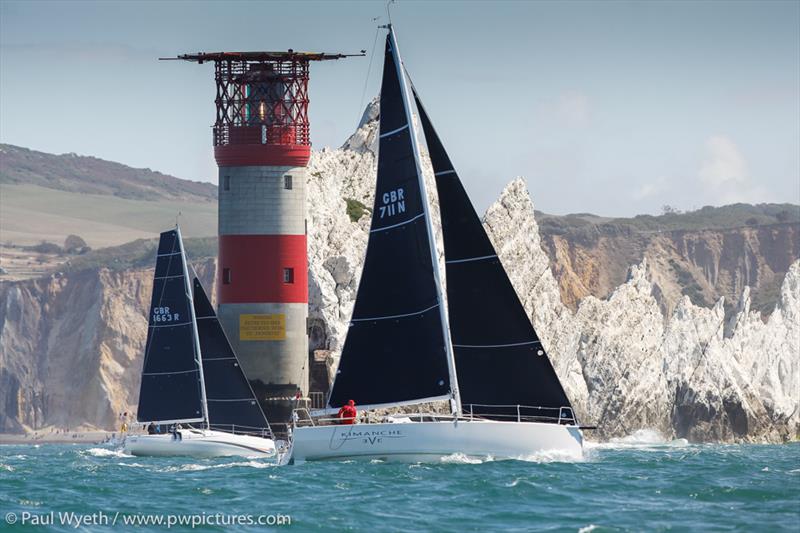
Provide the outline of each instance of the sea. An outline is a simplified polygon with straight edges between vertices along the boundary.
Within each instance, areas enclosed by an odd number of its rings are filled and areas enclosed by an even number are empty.
[[[346,461],[277,466],[266,461],[235,458],[204,460],[181,458],[143,458],[128,456],[112,445],[58,444],[0,446],[0,531],[398,531],[571,531],[580,533],[614,531],[775,531],[800,532],[800,443],[777,445],[692,444],[683,440],[665,441],[652,432],[644,431],[603,444],[588,444],[584,461],[566,461],[556,456],[540,455],[513,460],[471,459],[455,455],[433,464]]]

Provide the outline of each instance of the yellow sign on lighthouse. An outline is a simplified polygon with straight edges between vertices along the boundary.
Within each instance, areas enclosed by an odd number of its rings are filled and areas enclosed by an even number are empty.
[[[285,314],[240,314],[239,335],[240,341],[286,340],[286,325]]]

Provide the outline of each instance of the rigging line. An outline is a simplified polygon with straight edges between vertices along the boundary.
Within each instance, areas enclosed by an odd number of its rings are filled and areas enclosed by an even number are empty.
[[[403,131],[409,127],[409,124],[406,124],[402,126],[393,130],[383,133],[379,134],[379,138],[385,138],[396,134],[402,131]]]
[[[371,69],[373,62],[375,50],[380,29],[380,27],[376,27],[375,35],[367,71],[363,88],[359,110],[362,110],[364,107],[364,101],[368,85],[369,77]],[[373,21],[377,20],[380,17],[376,17]]]
[[[480,256],[475,257],[459,259],[445,261],[446,264],[453,264],[471,262],[479,261],[483,260],[496,258],[499,257],[495,254],[490,255]]]
[[[422,310],[416,311],[409,313],[376,317],[356,318],[358,319],[351,318],[351,323],[355,322],[374,321],[387,319],[391,319],[402,318],[423,314],[432,309],[439,307],[440,303],[433,304],[434,305]]]
[[[422,217],[424,217],[425,213],[421,213],[414,217],[403,222],[387,226],[385,226],[373,229],[370,229],[370,233],[382,231],[395,228],[413,222]]]

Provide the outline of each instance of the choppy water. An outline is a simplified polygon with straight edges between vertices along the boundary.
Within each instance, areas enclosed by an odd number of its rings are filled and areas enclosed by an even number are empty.
[[[55,524],[44,528],[74,532],[74,525],[60,523],[59,512],[94,513],[97,525],[87,524],[83,530],[113,530],[102,522],[117,517],[116,529],[123,530],[123,517],[141,515],[206,516],[219,514],[222,523],[231,515],[264,515],[264,522],[292,520],[288,530],[415,530],[420,531],[509,530],[594,531],[712,530],[727,531],[800,531],[800,445],[691,445],[683,441],[662,443],[645,433],[615,443],[590,446],[585,462],[560,462],[547,457],[533,457],[526,461],[467,461],[455,456],[440,464],[414,464],[339,462],[276,467],[262,461],[238,459],[203,460],[134,458],[105,447],[80,445],[0,446],[0,530],[33,531],[32,520],[46,520],[52,510]],[[6,513],[14,513],[17,521],[12,527],[5,523]],[[270,526],[249,526],[235,530],[264,531]],[[165,525],[135,528],[139,530],[166,531]],[[197,530],[235,529],[200,525]],[[173,525],[172,530],[187,530],[188,526]]]

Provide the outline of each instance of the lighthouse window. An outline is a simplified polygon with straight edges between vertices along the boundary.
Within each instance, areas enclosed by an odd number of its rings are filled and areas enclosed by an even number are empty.
[[[284,268],[283,271],[283,282],[289,284],[294,283],[294,269],[292,268]]]
[[[293,188],[292,185],[292,176],[290,175],[285,175],[284,178],[284,187],[286,190],[290,190]]]
[[[231,284],[232,277],[230,268],[223,268],[223,284]]]
[[[230,189],[230,177],[229,175],[225,175],[224,177],[223,175],[223,190],[225,191],[229,191]]]

